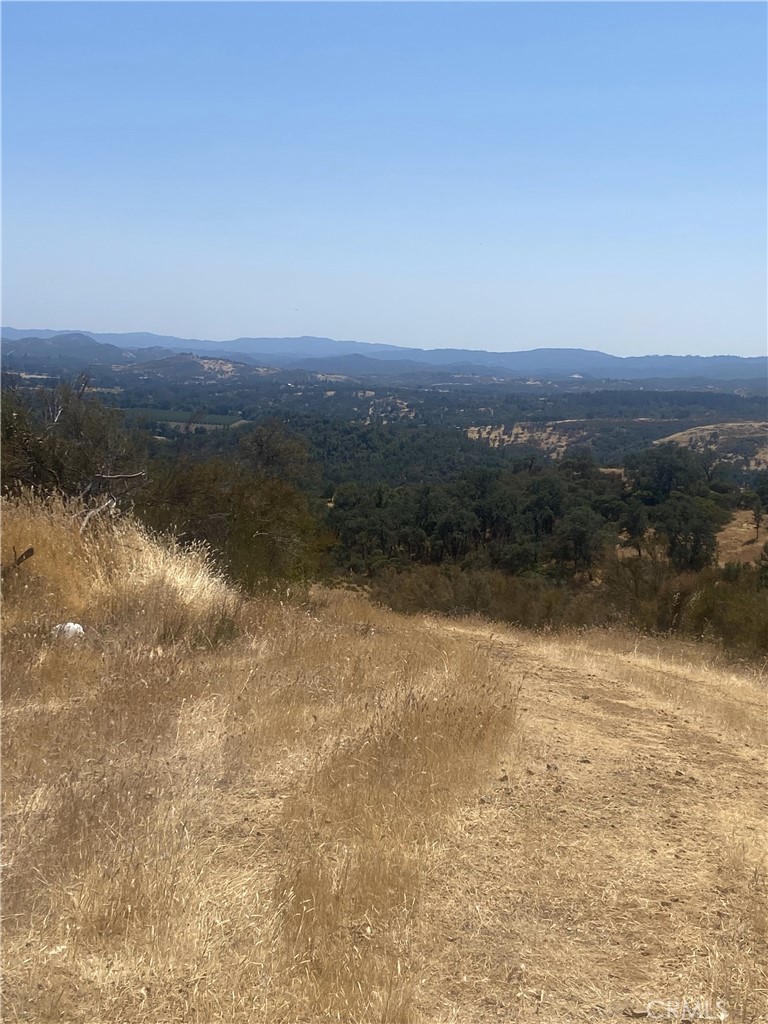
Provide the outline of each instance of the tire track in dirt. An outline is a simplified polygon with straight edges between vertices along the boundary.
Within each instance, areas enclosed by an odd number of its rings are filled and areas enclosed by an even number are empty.
[[[664,1019],[683,1019],[685,1004],[713,1014],[727,1008],[730,1020],[768,1020],[765,882],[764,826],[767,819],[765,751],[743,739],[622,679],[622,661],[617,658],[610,673],[581,672],[563,663],[560,650],[548,656],[510,634],[489,646],[521,682],[522,735],[479,802],[458,815],[434,865],[424,902],[423,977],[418,1004],[426,1022],[622,1020],[628,1012],[664,1012]],[[488,645],[488,631],[429,622],[430,628],[464,633],[468,641]],[[755,691],[750,700],[765,707],[764,695]]]

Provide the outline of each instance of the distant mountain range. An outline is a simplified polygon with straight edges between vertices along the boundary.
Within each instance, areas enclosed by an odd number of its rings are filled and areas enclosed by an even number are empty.
[[[744,381],[768,378],[768,357],[705,356],[658,356],[620,357],[586,349],[548,348],[514,352],[497,352],[447,348],[430,350],[316,337],[280,338],[242,338],[219,342],[144,333],[106,334],[80,331],[26,330],[2,327],[2,357],[5,368],[28,369],[32,366],[68,370],[100,365],[125,366],[155,362],[185,352],[201,356],[233,360],[252,366],[264,366],[348,375],[358,377],[440,370],[452,374],[478,374],[509,378],[532,378],[561,379],[578,376],[584,380],[653,380]]]

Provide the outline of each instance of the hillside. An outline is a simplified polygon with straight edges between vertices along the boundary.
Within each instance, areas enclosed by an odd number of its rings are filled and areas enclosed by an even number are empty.
[[[87,333],[89,341],[107,346],[102,359],[95,349],[90,356],[93,362],[118,362],[112,357],[117,348],[129,351],[138,359],[139,350],[148,347],[189,352],[226,359],[237,359],[286,368],[304,368],[320,372],[390,377],[405,373],[457,373],[514,378],[573,379],[583,382],[620,381],[645,381],[651,386],[687,381],[694,387],[707,387],[716,382],[732,382],[734,387],[743,382],[765,381],[768,357],[648,355],[622,357],[580,348],[548,348],[497,352],[471,348],[463,349],[443,348],[429,349],[319,337],[275,338],[244,337],[220,342],[141,333]],[[82,332],[23,331],[10,327],[2,327],[3,347],[18,353],[22,337],[27,350],[43,354],[55,351],[57,359],[70,343],[60,339],[85,338]]]
[[[768,469],[768,422],[761,421],[753,422],[728,422],[707,424],[669,435],[654,442],[660,444],[672,442],[699,452],[710,451],[718,460],[731,461],[745,458],[752,469]]]
[[[127,346],[118,347],[110,343],[101,342],[88,335],[77,332],[49,336],[26,336],[16,339],[3,338],[2,351],[3,362],[8,368],[23,367],[58,367],[69,369],[87,367],[93,364],[107,366],[132,364],[137,362],[136,351]],[[173,354],[171,350],[155,346],[141,350],[141,356],[144,360],[161,359]]]
[[[722,528],[718,535],[718,564],[724,565],[730,562],[737,562],[754,564],[759,558],[765,542],[765,532],[761,529],[760,536],[756,535],[753,512],[746,510],[736,510],[733,514],[731,521]]]
[[[4,675],[5,1013],[8,1020],[115,1022],[383,1022],[582,1021],[699,1012],[754,1023],[768,1015],[765,818],[766,692],[758,670],[718,662],[710,650],[602,631],[553,637],[477,621],[401,616],[373,606],[361,594],[317,589],[244,600],[214,574],[202,551],[166,548],[128,519],[92,523],[82,534],[78,508],[23,501],[4,504],[3,561],[33,542],[36,553],[3,582]],[[53,637],[52,626],[71,619],[84,624],[82,641]]]
[[[277,372],[277,370],[265,367],[256,367],[227,359],[202,357],[187,353],[180,353],[145,362],[138,363],[132,369],[141,374],[144,381],[155,377],[174,385],[215,382],[229,382],[235,379],[259,377]]]

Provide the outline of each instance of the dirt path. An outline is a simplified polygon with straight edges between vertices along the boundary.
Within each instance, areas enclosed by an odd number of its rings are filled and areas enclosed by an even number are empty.
[[[421,952],[425,971],[419,1003],[425,1022],[566,1021],[638,1019],[768,1021],[765,829],[767,820],[765,748],[754,741],[754,716],[766,716],[765,695],[751,686],[728,695],[729,715],[706,712],[723,706],[708,697],[712,684],[691,670],[683,698],[679,678],[667,697],[658,696],[659,680],[647,673],[648,686],[630,657],[598,655],[575,666],[562,641],[547,647],[512,633],[491,640],[487,629],[431,623],[431,629],[465,633],[468,641],[488,645],[522,682],[522,734],[481,799],[459,816],[436,861],[422,909],[425,926]]]

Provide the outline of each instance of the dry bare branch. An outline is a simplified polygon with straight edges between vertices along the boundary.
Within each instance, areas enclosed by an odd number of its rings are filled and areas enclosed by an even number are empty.
[[[80,535],[83,535],[89,524],[94,517],[116,506],[116,498],[110,497],[104,504],[96,508],[90,510],[86,515],[80,528]]]
[[[10,573],[14,571],[29,558],[34,555],[34,548],[29,546],[22,554],[17,556],[15,548],[13,550],[14,559],[3,565],[0,571],[0,578],[5,579]]]

